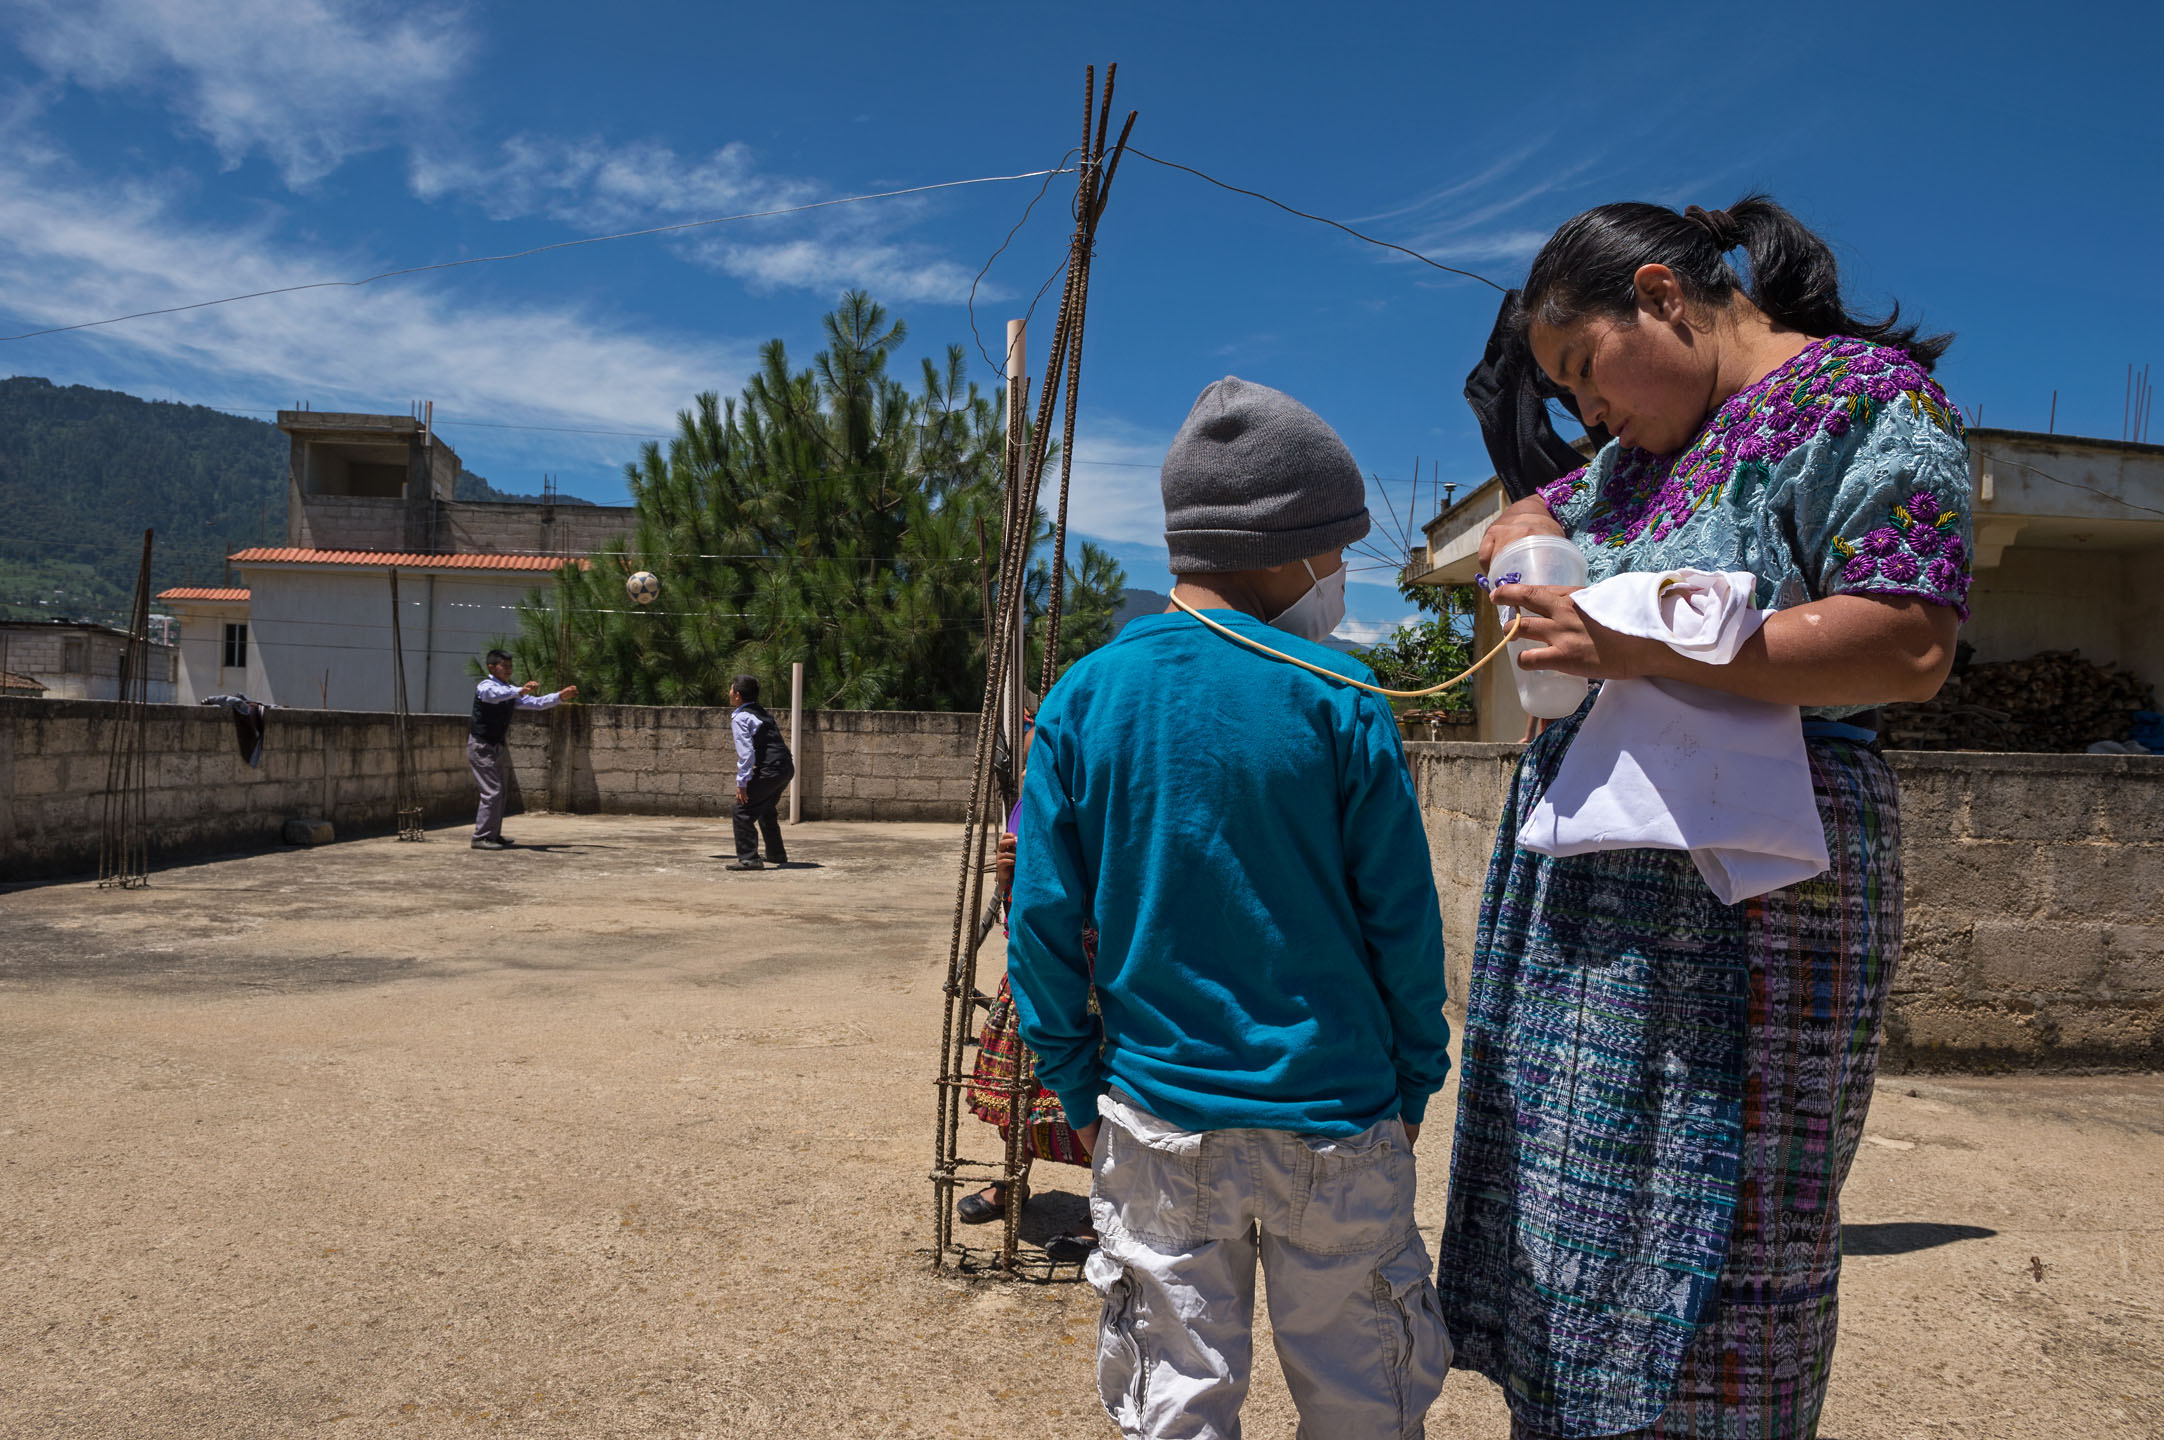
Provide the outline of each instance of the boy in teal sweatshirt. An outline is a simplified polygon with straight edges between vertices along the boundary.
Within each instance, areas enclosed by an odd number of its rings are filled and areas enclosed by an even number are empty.
[[[1092,1208],[1101,1243],[1086,1272],[1105,1298],[1098,1372],[1106,1407],[1126,1435],[1234,1436],[1250,1371],[1255,1264],[1266,1274],[1277,1348],[1307,1436],[1417,1436],[1449,1362],[1425,1250],[1414,1226],[1412,1139],[1448,1067],[1440,913],[1426,842],[1390,709],[1383,698],[1272,657],[1177,610],[1131,622],[1114,642],[1077,663],[1044,700],[1024,792],[1008,964],[1023,1037],[1094,1157]],[[1342,442],[1318,416],[1280,392],[1229,377],[1205,389],[1167,454],[1162,477],[1176,597],[1243,637],[1349,678],[1373,682],[1365,666],[1319,644],[1344,617],[1342,549],[1368,532],[1364,480]],[[1100,935],[1094,970],[1078,940],[1092,926]]]

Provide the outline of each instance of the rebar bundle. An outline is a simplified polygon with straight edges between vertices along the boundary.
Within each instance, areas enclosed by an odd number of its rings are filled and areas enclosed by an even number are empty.
[[[1006,1208],[996,1266],[1013,1273],[1036,1081],[1032,1056],[1019,1044],[1006,1086],[1007,1137],[1002,1159],[996,1163],[964,1158],[959,1152],[963,1096],[971,1081],[969,1051],[976,1042],[977,1015],[993,1003],[977,984],[978,952],[998,920],[999,899],[985,894],[985,882],[1005,807],[995,808],[995,796],[1012,805],[1022,769],[1020,729],[1025,583],[1054,414],[1064,394],[1059,503],[1051,534],[1054,553],[1040,694],[1056,677],[1067,516],[1084,316],[1096,228],[1136,115],[1131,111],[1108,157],[1107,139],[1116,66],[1108,66],[1102,98],[1096,95],[1093,65],[1086,73],[1074,232],[1034,425],[1027,423],[1025,377],[1009,377],[1008,398],[1007,502],[997,581],[987,616],[986,671],[946,984],[933,1171],[934,1266],[969,1265],[971,1252],[954,1240],[956,1190],[966,1182],[1003,1182]]]
[[[131,606],[128,634],[120,665],[115,708],[111,722],[100,851],[99,889],[147,887],[147,752],[148,619],[153,531],[145,529],[138,578]]]
[[[388,571],[391,606],[391,626],[395,727],[394,746],[395,752],[394,805],[398,840],[419,842],[426,840],[417,773],[412,754],[410,713],[403,657],[397,570],[393,568]]]

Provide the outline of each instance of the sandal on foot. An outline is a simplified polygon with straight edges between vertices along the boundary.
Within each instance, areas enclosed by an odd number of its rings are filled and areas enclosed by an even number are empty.
[[[956,1215],[964,1224],[983,1224],[1004,1218],[1004,1196],[996,1200],[987,1198],[986,1193],[980,1191],[963,1196],[956,1204]],[[989,1191],[1003,1189],[1003,1183],[996,1183],[985,1188]],[[1022,1199],[1025,1205],[1029,1196],[1028,1186],[1023,1186]]]
[[[1098,1239],[1094,1234],[1079,1233],[1054,1236],[1043,1245],[1046,1256],[1053,1264],[1082,1264],[1098,1247]]]

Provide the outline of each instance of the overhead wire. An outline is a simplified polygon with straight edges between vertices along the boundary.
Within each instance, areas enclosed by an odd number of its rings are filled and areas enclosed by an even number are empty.
[[[1444,264],[1414,249],[1370,235],[1342,222],[1297,208],[1260,191],[1232,184],[1197,168],[1155,156],[1129,144],[1126,152],[1163,167],[1185,172],[1222,189],[1257,199],[1297,217],[1334,228],[1364,242],[1401,253],[1441,271],[1478,281],[1500,292],[1507,292],[1507,287],[1476,272]]]
[[[1063,169],[1045,171],[1044,183],[1028,203],[1001,243],[987,259],[973,278],[966,304],[967,318],[977,347],[987,366],[997,373],[1005,375],[1005,364],[993,361],[986,349],[976,322],[974,303],[978,290],[990,268],[1007,249],[1028,220],[1034,209],[1048,191],[1052,176],[1067,172]],[[1070,147],[1059,163],[1063,168],[1078,152],[1079,147]],[[1059,270],[1065,270],[1064,257]],[[1036,303],[1033,299],[1031,310],[1033,314]],[[1044,291],[1040,288],[1039,299]],[[1055,271],[1055,279],[1060,271]]]
[[[0,343],[105,326],[143,318],[181,313],[249,300],[325,288],[356,288],[397,277],[525,258],[543,253],[627,239],[679,232],[754,219],[770,218],[839,206],[969,186],[1034,178],[1069,172],[1059,168],[940,182],[656,226],[548,243],[516,251],[396,268],[355,279],[318,281],[271,288],[180,305],[155,308],[116,316],[0,336]]]

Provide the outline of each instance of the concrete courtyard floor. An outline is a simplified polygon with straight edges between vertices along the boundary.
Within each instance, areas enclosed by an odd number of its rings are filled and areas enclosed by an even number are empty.
[[[418,847],[377,838],[163,869],[137,893],[66,883],[0,891],[0,1436],[520,1435],[525,1436],[1107,1436],[1091,1373],[1095,1299],[1084,1285],[956,1278],[927,1268],[932,1087],[958,832],[952,826],[815,824],[791,832],[803,868],[746,876],[722,871],[726,825],[682,820],[535,815],[513,821],[522,851],[476,854],[451,830]],[[2164,1077],[1888,1077],[1883,1079],[1851,1186],[1840,1349],[1823,1433],[1838,1440],[2164,1436]],[[1505,1412],[1488,1381],[1458,1373],[1430,1418],[1430,1435],[1501,1438]],[[1082,1218],[1083,1172],[1044,1166],[1027,1224],[1040,1239]],[[1290,1437],[1293,1415],[1267,1344],[1249,1407],[1251,1435]],[[1440,1222],[1452,1096],[1442,1096],[1424,1143],[1423,1229]]]

